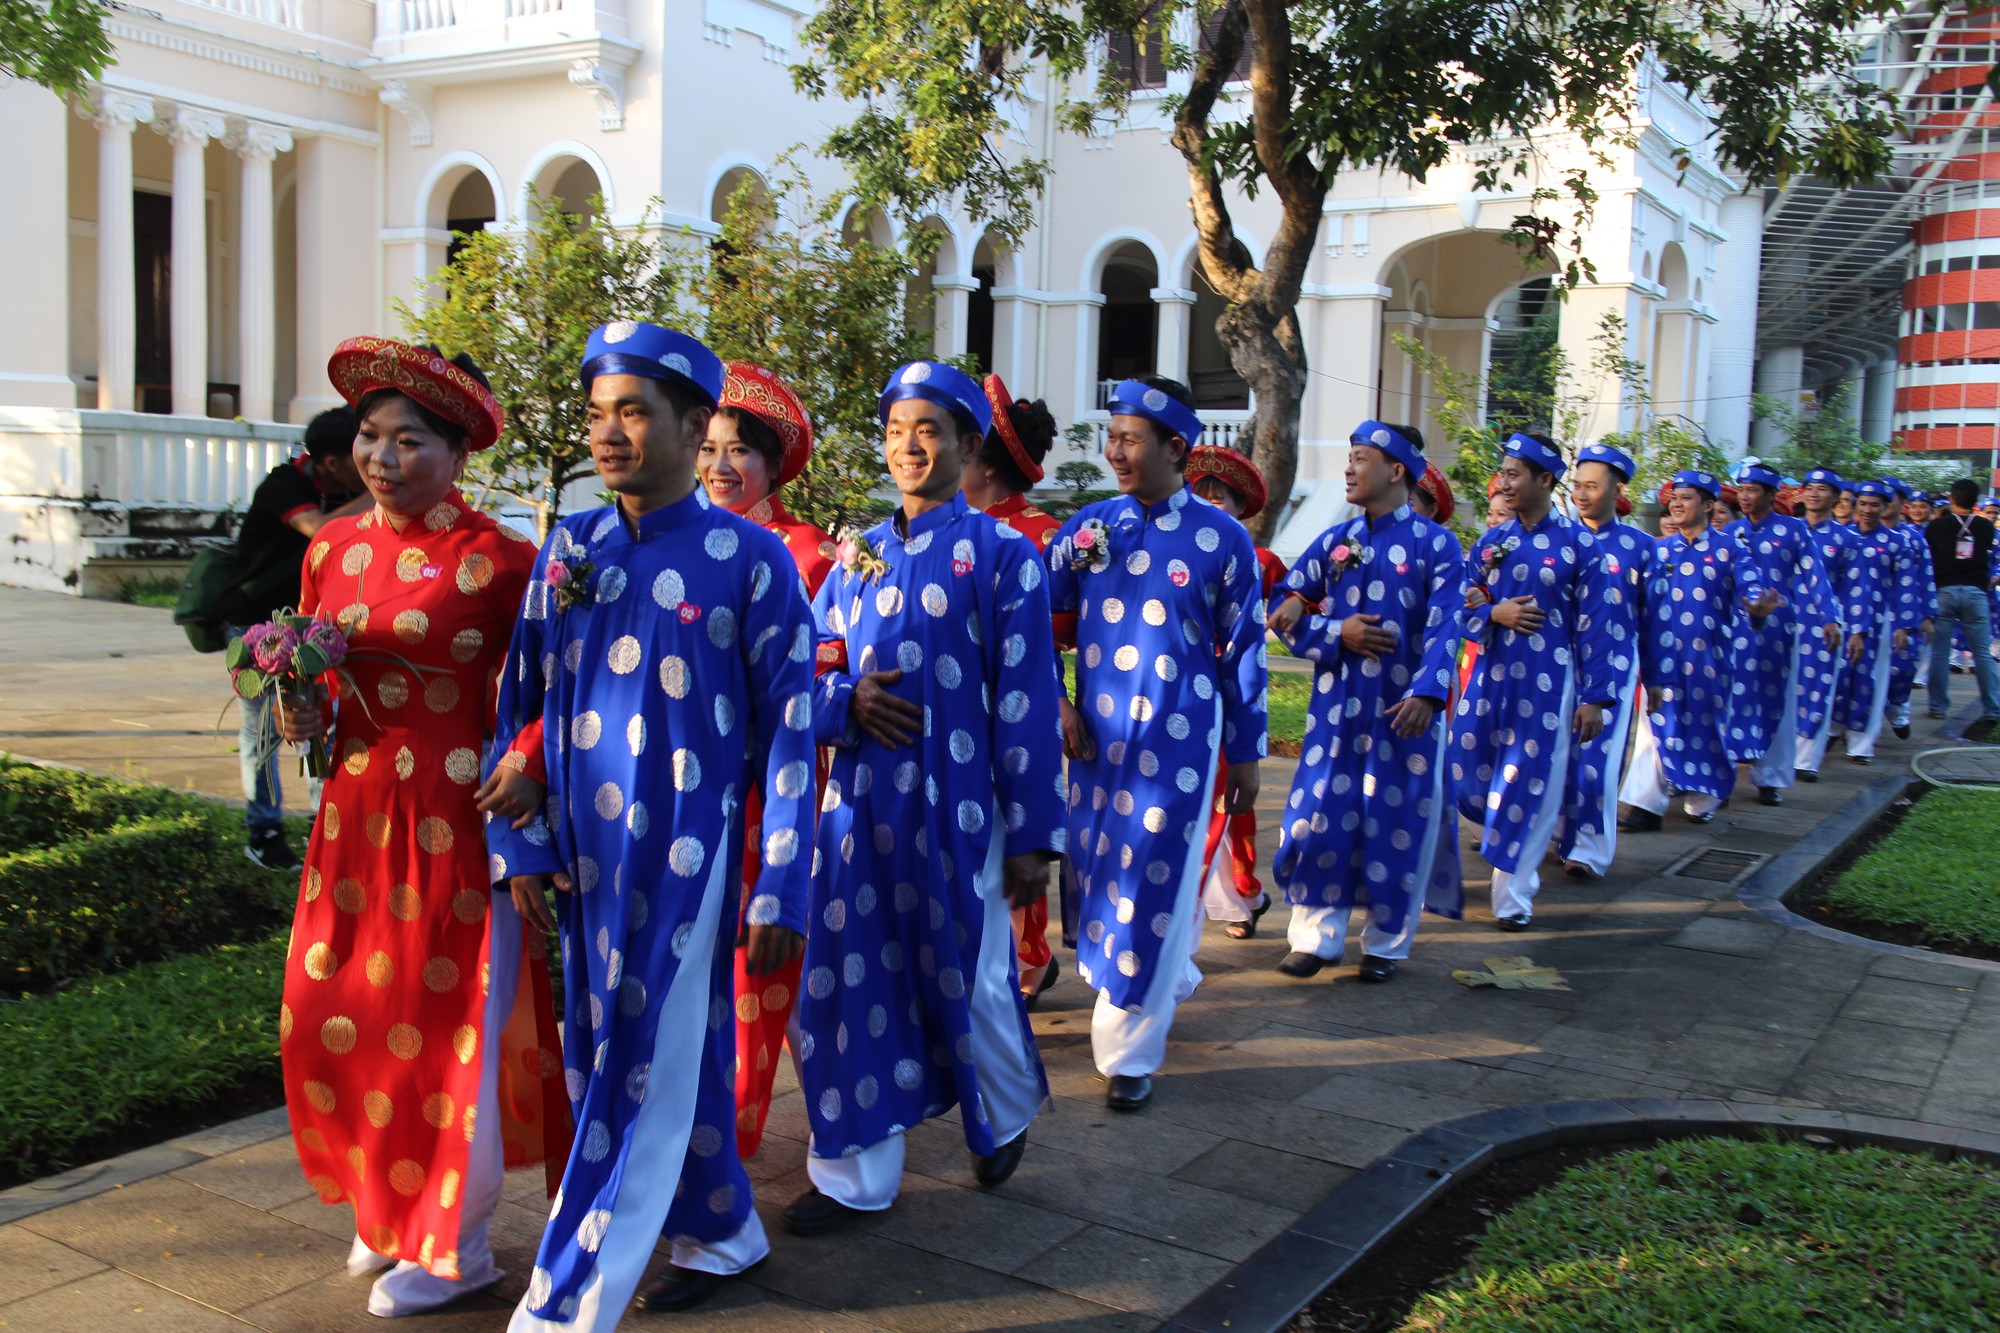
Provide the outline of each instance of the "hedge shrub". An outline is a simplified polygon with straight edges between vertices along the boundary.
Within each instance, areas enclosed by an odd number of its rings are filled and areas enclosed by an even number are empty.
[[[163,1115],[212,1107],[216,1099],[251,1081],[278,1077],[278,998],[282,990],[286,935],[282,932],[251,944],[223,946],[206,953],[137,966],[119,974],[88,979],[62,992],[0,1001],[0,1162],[22,1176],[73,1165],[70,1149]]]
[[[50,846],[126,823],[193,810],[210,811],[217,809],[216,803],[167,788],[120,781],[91,774],[0,760],[0,853]]]

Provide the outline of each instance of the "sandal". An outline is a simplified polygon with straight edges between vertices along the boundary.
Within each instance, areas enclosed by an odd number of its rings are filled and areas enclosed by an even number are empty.
[[[1225,925],[1224,932],[1229,938],[1239,940],[1248,940],[1255,937],[1260,919],[1271,908],[1271,900],[1267,892],[1261,906],[1255,909],[1248,920],[1232,922]]]

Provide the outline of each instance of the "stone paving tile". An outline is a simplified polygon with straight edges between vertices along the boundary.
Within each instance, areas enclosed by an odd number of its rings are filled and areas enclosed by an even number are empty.
[[[969,1189],[912,1172],[908,1177],[893,1209],[856,1220],[856,1229],[933,1254],[1004,1273],[1014,1272],[1036,1256],[1080,1232],[1088,1225],[1084,1220],[1017,1198],[1011,1181],[996,1189]],[[1031,1149],[1039,1159],[1041,1152],[1038,1144]]]
[[[1802,1071],[1836,1073],[1922,1087],[1930,1086],[1950,1042],[1943,1033],[1839,1018],[1823,1033],[1802,1066]]]
[[[1898,954],[1883,954],[1878,956],[1869,969],[1870,975],[1955,988],[1964,987],[1977,990],[1985,978],[1981,973],[1966,968],[1941,957],[1927,957]]]
[[[1233,1139],[1358,1169],[1391,1149],[1407,1135],[1406,1129],[1330,1110],[1317,1110],[1301,1105],[1257,1097],[1206,1096],[1194,1088],[1178,1088],[1169,1080],[1159,1079],[1153,1100],[1142,1114],[1149,1120],[1163,1119],[1177,1124],[1204,1127],[1227,1123]]]
[[[1227,1139],[1206,1154],[1172,1173],[1175,1179],[1301,1213],[1323,1200],[1343,1181],[1355,1173],[1352,1169],[1297,1154]]]
[[[114,1268],[0,1307],[0,1328],[30,1333],[197,1333],[242,1333],[249,1325],[218,1310],[180,1296]]]
[[[209,1156],[215,1156],[290,1135],[289,1117],[284,1107],[278,1107],[267,1111],[168,1140],[166,1145]]]
[[[1324,1080],[1295,1100],[1303,1108],[1336,1112],[1346,1116],[1410,1130],[1487,1109],[1492,1103],[1490,1099],[1477,1100],[1415,1090],[1350,1073],[1343,1073]],[[1481,1082],[1482,1091],[1498,1074],[1490,1074]]]
[[[1671,947],[1755,959],[1767,958],[1780,943],[1784,932],[1782,927],[1760,921],[1728,920],[1709,915],[1694,920],[1666,942]]]
[[[301,1172],[297,1152],[289,1135],[220,1155],[172,1173],[172,1177],[217,1194],[266,1210],[276,1209],[300,1199],[315,1196]]]
[[[1783,1087],[1794,1070],[1813,1048],[1812,1039],[1728,1026],[1704,1019],[1689,1029],[1674,1051],[1660,1066],[1663,1072],[1673,1072],[1774,1092]]]
[[[105,1267],[102,1261],[64,1246],[15,1224],[0,1227],[0,1306],[84,1277]]]
[[[372,1278],[353,1278],[340,1271],[238,1313],[243,1322],[276,1333],[362,1333],[392,1327],[399,1333],[487,1333],[504,1327],[512,1305],[490,1292],[477,1292],[441,1310],[386,1321],[369,1314],[366,1308]]]
[[[1030,1280],[1112,1309],[1162,1317],[1169,1315],[1231,1270],[1231,1264],[1110,1227],[1091,1226],[1058,1244],[1024,1265],[1019,1273]]]
[[[1975,988],[1969,985],[1950,987],[1876,975],[1864,980],[1840,1011],[1840,1018],[1945,1032],[1955,1031],[1963,1020],[1976,994]]]
[[[1885,1116],[1914,1118],[1921,1114],[1927,1098],[1926,1088],[1905,1083],[1889,1082],[1823,1068],[1803,1068],[1790,1079],[1783,1090],[1784,1099],[1803,1105],[1834,1107]]]
[[[220,1310],[241,1310],[318,1278],[345,1259],[346,1246],[310,1228],[274,1222],[269,1213],[168,1177],[159,1177],[27,1220],[19,1225],[158,1286]]]

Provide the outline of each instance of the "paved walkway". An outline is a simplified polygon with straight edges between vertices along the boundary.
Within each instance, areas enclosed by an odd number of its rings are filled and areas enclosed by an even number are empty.
[[[1886,740],[1873,768],[1831,762],[1824,782],[1795,789],[1780,811],[1740,802],[1705,829],[1672,820],[1665,832],[1626,840],[1614,875],[1587,886],[1553,875],[1529,935],[1492,931],[1481,862],[1467,857],[1470,916],[1459,923],[1428,919],[1414,958],[1387,987],[1357,985],[1352,964],[1303,983],[1274,974],[1282,938],[1233,943],[1211,929],[1200,956],[1208,979],[1183,1010],[1152,1107],[1135,1116],[1108,1114],[1088,1056],[1088,993],[1072,974],[1050,992],[1035,1020],[1058,1106],[1035,1125],[1021,1171],[997,1192],[974,1187],[956,1126],[934,1122],[912,1133],[905,1193],[895,1210],[838,1235],[807,1241],[782,1235],[775,1214],[804,1184],[804,1110],[788,1076],[753,1176],[776,1249],[769,1264],[686,1326],[765,1330],[1150,1329],[1413,1129],[1482,1109],[1570,1098],[1696,1096],[1825,1107],[2000,1131],[2000,973],[1872,952],[1778,927],[1740,908],[1729,886],[1660,873],[1705,846],[1776,854],[1870,781],[1893,773],[1936,732],[1928,723],[1911,743]],[[367,1328],[366,1284],[341,1275],[350,1215],[312,1200],[275,1114],[164,1146],[127,1171],[137,1183],[0,1225],[0,1328],[63,1331]],[[0,736],[75,734],[29,716],[18,692],[35,671],[18,626],[60,620],[70,664],[92,667],[88,692],[108,714],[131,716],[135,699],[158,696],[160,717],[193,717],[198,704],[165,683],[174,663],[127,659],[122,667],[77,655],[98,612],[1,591]],[[525,1284],[546,1207],[534,1172],[512,1178],[493,1230],[507,1278],[495,1292],[401,1329],[495,1329]],[[1491,956],[1523,953],[1564,972],[1573,993],[1471,991],[1448,977]],[[134,745],[155,777],[200,776],[193,756]],[[205,709],[215,692],[205,659],[183,678]],[[48,719],[77,716],[75,693],[32,703]],[[1287,765],[1267,767],[1265,808],[1283,800]],[[0,1220],[19,1215],[19,1192],[0,1196]],[[105,625],[147,613],[107,607]],[[76,680],[69,664],[40,678]]]

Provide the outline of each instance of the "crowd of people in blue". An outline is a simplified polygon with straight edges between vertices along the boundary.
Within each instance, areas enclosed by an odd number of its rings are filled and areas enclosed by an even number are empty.
[[[435,557],[450,532],[480,530],[453,490],[469,452],[491,442],[500,411],[474,365],[380,339],[345,355],[334,378],[361,418],[355,461],[377,511],[316,524],[307,579],[359,648],[423,640],[426,599],[522,590],[505,645],[460,630],[450,656],[493,679],[493,731],[478,781],[453,757],[409,846],[391,816],[348,812],[397,888],[323,879],[343,822],[323,809],[306,862],[281,1040],[302,1154],[322,1199],[355,1205],[354,1274],[384,1269],[369,1308],[386,1316],[432,1308],[498,1277],[486,1235],[502,1132],[539,1078],[562,1081],[573,1133],[548,1151],[553,1207],[513,1328],[611,1328],[629,1308],[691,1309],[771,1252],[741,1157],[760,1148],[775,1052],[788,1047],[805,1096],[809,1188],[781,1212],[787,1232],[816,1236],[896,1202],[909,1130],[956,1109],[976,1180],[1007,1181],[1050,1094],[1028,1011],[1056,976],[1039,906],[1060,882],[1060,936],[1094,998],[1089,1044],[1113,1110],[1147,1106],[1210,918],[1245,940],[1282,898],[1290,977],[1337,967],[1358,914],[1361,981],[1387,983],[1411,952],[1422,913],[1463,914],[1460,819],[1476,826],[1499,930],[1531,929],[1545,858],[1583,879],[1608,871],[1620,836],[1659,828],[1675,798],[1698,824],[1732,799],[1741,765],[1764,805],[1817,774],[1836,736],[1864,764],[1885,724],[1901,733],[1928,635],[1932,715],[1946,708],[1953,633],[1963,631],[1988,717],[2000,715],[1990,636],[1995,530],[1968,482],[1921,528],[1922,498],[1893,480],[1807,474],[1801,516],[1779,512],[1787,480],[1753,460],[1732,477],[1742,517],[1713,527],[1722,480],[1696,469],[1672,477],[1663,538],[1620,520],[1636,462],[1618,449],[1512,434],[1491,494],[1504,514],[1467,548],[1447,524],[1455,502],[1414,427],[1368,420],[1353,432],[1345,485],[1353,509],[1284,570],[1243,526],[1269,497],[1248,457],[1208,445],[1189,390],[1150,375],[1116,385],[1104,455],[1119,492],[1056,523],[1024,501],[1055,435],[1046,410],[938,361],[900,367],[879,395],[892,516],[842,541],[784,518],[774,493],[811,448],[810,421],[783,383],[670,328],[621,320],[593,332],[580,372],[594,460],[612,503],[561,519],[534,556]],[[437,1042],[406,1016],[380,1042],[324,1000],[368,956],[345,1008],[417,975],[435,991],[430,920],[490,923],[478,975],[510,979]],[[1310,708],[1263,890],[1249,826],[1267,750],[1267,642],[1312,665]],[[297,697],[284,709],[290,739],[335,733],[328,803],[360,799],[375,740],[349,708]],[[421,877],[461,813],[485,829],[488,901]],[[561,1053],[513,1070],[500,1037],[551,1019],[536,926],[559,936]],[[410,732],[374,771],[424,780],[424,736]],[[672,1263],[641,1291],[656,1243],[666,1238]],[[537,1155],[506,1133],[508,1164]]]

